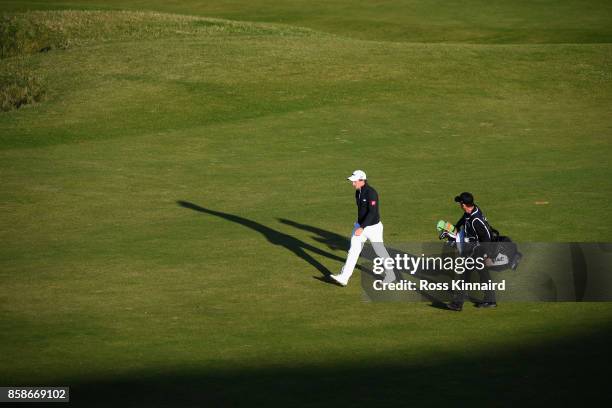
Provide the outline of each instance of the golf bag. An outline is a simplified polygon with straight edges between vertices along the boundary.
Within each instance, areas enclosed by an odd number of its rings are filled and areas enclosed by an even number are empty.
[[[491,256],[493,264],[491,269],[499,271],[509,269],[516,270],[521,259],[522,255],[518,250],[517,244],[511,241],[510,237],[498,235],[496,241],[491,243],[493,249],[492,253],[496,255]]]
[[[477,247],[486,245],[491,247],[486,249],[486,253],[493,254],[490,256],[492,263],[491,269],[497,271],[502,271],[508,269],[515,270],[518,266],[522,255],[518,250],[517,244],[512,241],[510,237],[500,235],[499,231],[493,228],[487,223],[487,226],[491,232],[492,242],[488,243],[481,243],[469,242],[465,239],[463,227],[457,231],[453,225],[444,221],[438,221],[437,226],[440,240],[446,240],[450,246],[456,248],[458,256],[468,256],[474,253]]]

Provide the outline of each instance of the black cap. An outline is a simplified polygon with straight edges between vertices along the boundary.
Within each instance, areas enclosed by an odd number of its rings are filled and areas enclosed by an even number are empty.
[[[474,198],[472,194],[468,192],[462,192],[462,193],[454,198],[455,202],[464,204],[469,205],[473,205],[474,203]]]

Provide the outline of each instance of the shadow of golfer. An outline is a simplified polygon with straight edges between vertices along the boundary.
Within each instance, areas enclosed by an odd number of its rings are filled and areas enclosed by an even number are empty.
[[[307,250],[333,260],[344,262],[343,258],[322,250],[298,239],[292,236],[273,229],[254,221],[235,215],[202,207],[192,203],[180,200],[176,202],[181,207],[216,216],[235,223],[242,225],[260,233],[272,244],[284,247],[292,252],[297,256],[304,260],[314,267],[319,271],[327,278],[331,273],[327,268],[305,251]]]
[[[279,222],[289,226],[316,234],[316,236],[311,236],[312,239],[318,242],[325,244],[329,249],[336,250],[340,249],[346,251],[348,251],[350,244],[350,240],[346,237],[333,232],[316,227],[281,218],[276,218]]]

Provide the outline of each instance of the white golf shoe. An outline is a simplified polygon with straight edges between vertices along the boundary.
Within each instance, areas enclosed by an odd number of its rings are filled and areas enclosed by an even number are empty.
[[[396,276],[394,272],[392,271],[388,271],[385,275],[383,281],[383,283],[390,283],[395,282],[396,278]]]
[[[329,275],[330,279],[331,279],[340,285],[344,287],[345,286],[347,286],[348,281],[344,281],[344,280],[340,278],[340,275],[335,275],[331,274],[333,275]]]

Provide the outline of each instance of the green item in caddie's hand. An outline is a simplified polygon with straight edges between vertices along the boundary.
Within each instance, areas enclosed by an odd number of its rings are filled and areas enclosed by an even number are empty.
[[[436,227],[439,232],[446,231],[450,233],[456,233],[455,229],[456,230],[454,225],[448,222],[441,220],[437,222],[437,227]]]

